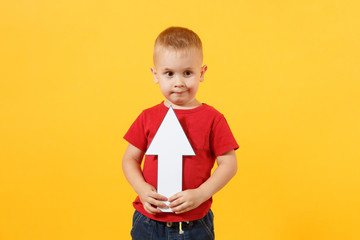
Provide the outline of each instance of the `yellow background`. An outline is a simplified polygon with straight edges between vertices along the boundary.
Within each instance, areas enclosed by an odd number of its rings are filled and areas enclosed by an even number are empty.
[[[358,1],[299,0],[295,1],[119,1],[113,0],[89,1],[2,0],[0,4],[0,240],[115,239],[129,239],[133,209],[131,203],[136,195],[121,173],[121,158],[127,143],[121,138],[141,110],[158,103],[162,100],[158,85],[154,85],[150,71],[153,43],[158,33],[170,25],[179,25],[193,29],[202,38],[208,71],[197,98],[224,113],[241,147],[237,152],[239,170],[235,178],[214,197],[215,229],[217,239],[286,240],[360,239],[360,112],[359,85],[360,75],[360,10]]]

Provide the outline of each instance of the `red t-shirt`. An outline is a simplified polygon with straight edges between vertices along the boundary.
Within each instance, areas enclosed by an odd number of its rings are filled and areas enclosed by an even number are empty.
[[[214,164],[216,157],[239,147],[234,137],[224,116],[211,106],[203,104],[197,108],[184,110],[182,109],[174,109],[177,117],[196,155],[197,156],[183,156],[183,190],[194,189],[198,187],[210,177],[212,168]],[[168,110],[169,109],[162,103],[151,108],[144,110],[138,117],[123,138],[136,147],[145,152],[149,146]],[[155,220],[167,222],[192,221],[204,217],[211,207],[212,202],[212,198],[204,202],[197,208],[181,214],[167,213],[160,213],[153,215],[145,211],[138,196],[133,203],[136,210],[148,217]],[[143,168],[143,175],[146,182],[157,188],[157,156],[146,155]]]

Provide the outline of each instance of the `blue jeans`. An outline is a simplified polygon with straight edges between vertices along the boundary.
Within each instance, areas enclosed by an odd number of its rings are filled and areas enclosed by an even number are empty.
[[[133,217],[133,223],[132,227],[131,234],[133,240],[199,240],[213,240],[214,238],[213,214],[211,210],[209,210],[205,217],[201,219],[189,222],[182,222],[182,228],[183,232],[180,231],[179,223],[169,223],[157,221],[151,219],[143,215],[136,210]]]

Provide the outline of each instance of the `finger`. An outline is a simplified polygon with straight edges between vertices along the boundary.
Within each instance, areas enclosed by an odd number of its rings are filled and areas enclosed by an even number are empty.
[[[184,213],[191,210],[192,209],[185,209],[183,210],[174,212],[175,214],[179,214]]]
[[[168,207],[164,202],[151,198],[149,198],[148,201],[151,205],[153,205],[157,207],[164,208],[168,208]]]
[[[150,202],[149,203],[158,207],[159,207],[163,208],[167,206],[163,201],[166,201],[167,199],[167,198],[161,195],[156,193],[154,194],[155,193],[150,193],[146,200],[146,202]],[[163,198],[160,199],[156,198],[156,196],[159,196]]]
[[[181,193],[176,193],[176,194],[170,197],[168,201],[171,202],[172,202],[179,198],[183,196],[184,195],[180,192]]]
[[[171,208],[172,211],[176,214],[178,214],[186,212],[190,210],[191,210],[190,206],[189,206],[185,203],[182,204],[174,208]]]
[[[186,212],[187,212],[196,208],[197,206],[197,205],[185,203],[181,205],[180,206],[173,209],[172,208],[173,212],[175,212],[176,214],[180,214]]]
[[[151,197],[155,199],[163,201],[167,201],[168,199],[164,196],[156,192],[152,192],[148,195]]]
[[[169,206],[170,208],[174,208],[184,203],[185,201],[184,202],[183,198],[179,198],[175,200],[171,202],[170,202]]]
[[[154,207],[149,203],[147,201],[144,205],[144,209],[149,213],[153,215],[156,215],[157,213],[161,212],[161,210]]]

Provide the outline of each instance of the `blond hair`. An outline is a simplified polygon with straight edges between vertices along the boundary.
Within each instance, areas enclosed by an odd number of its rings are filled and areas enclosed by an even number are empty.
[[[165,48],[169,48],[177,51],[180,50],[187,50],[196,49],[200,51],[202,57],[202,43],[199,37],[196,33],[189,29],[182,27],[170,27],[162,31],[155,40],[153,58],[155,63],[156,56],[160,49]]]

